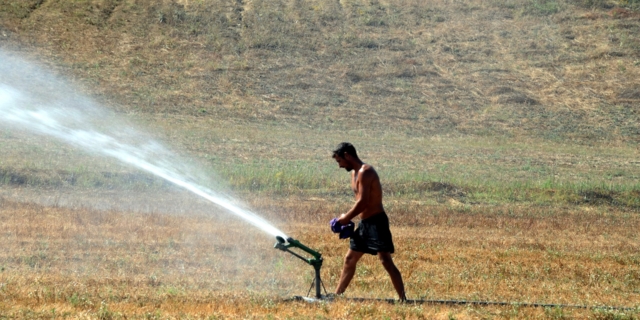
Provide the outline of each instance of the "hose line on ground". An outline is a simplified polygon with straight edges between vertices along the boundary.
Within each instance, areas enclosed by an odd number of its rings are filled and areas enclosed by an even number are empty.
[[[340,300],[343,299],[348,301],[365,302],[371,301],[374,302],[379,302],[411,304],[432,304],[455,305],[468,305],[491,306],[491,305],[500,306],[531,307],[554,308],[596,309],[630,311],[640,310],[640,307],[602,306],[573,305],[565,304],[532,303],[514,302],[486,301],[449,300],[435,300],[421,299],[407,300],[403,301],[395,299],[369,298],[360,298],[338,297],[331,295],[327,296],[324,296],[320,299],[299,296],[295,296],[291,299],[286,299],[290,301],[300,301],[315,302]]]

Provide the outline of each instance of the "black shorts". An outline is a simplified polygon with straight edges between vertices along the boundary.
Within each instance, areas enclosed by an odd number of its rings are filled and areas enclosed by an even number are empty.
[[[350,249],[354,251],[375,255],[379,252],[385,252],[394,253],[394,246],[389,226],[389,221],[385,212],[380,213],[360,221],[350,240]]]

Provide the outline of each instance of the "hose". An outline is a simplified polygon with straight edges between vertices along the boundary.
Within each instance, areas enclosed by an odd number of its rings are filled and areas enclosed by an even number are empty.
[[[640,307],[602,306],[573,305],[565,304],[530,303],[518,302],[483,301],[451,300],[435,300],[421,299],[405,300],[374,298],[350,298],[338,297],[333,295],[329,295],[319,299],[299,296],[295,296],[287,301],[305,301],[309,302],[332,301],[335,299],[343,299],[348,301],[365,302],[371,301],[374,302],[385,302],[395,304],[401,303],[406,304],[431,304],[454,305],[471,305],[488,306],[492,305],[499,306],[536,307],[549,308],[563,308],[586,309],[620,310],[623,311],[636,311],[640,310]]]

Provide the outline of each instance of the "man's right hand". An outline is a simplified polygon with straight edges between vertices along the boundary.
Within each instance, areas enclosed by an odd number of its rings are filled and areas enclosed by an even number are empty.
[[[350,218],[349,220],[346,214],[342,214],[337,220],[341,225],[346,225],[351,222]]]

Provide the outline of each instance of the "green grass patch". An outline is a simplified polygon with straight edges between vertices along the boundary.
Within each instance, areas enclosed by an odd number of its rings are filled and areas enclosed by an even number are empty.
[[[598,182],[570,182],[556,181],[551,179],[537,182],[510,180],[492,181],[476,176],[451,177],[447,180],[446,175],[419,173],[398,170],[391,173],[385,173],[382,177],[383,188],[386,196],[396,199],[405,199],[438,202],[445,202],[450,199],[469,204],[493,204],[516,203],[607,205],[640,208],[640,184],[617,184]],[[219,185],[238,191],[248,191],[285,196],[290,195],[311,196],[319,194],[332,195],[341,194],[350,197],[349,175],[340,169],[322,162],[273,160],[256,160],[244,163],[222,162],[213,164],[212,173],[220,178]],[[170,183],[145,172],[96,172],[86,169],[75,171],[18,170],[0,167],[0,184],[13,187],[28,186],[32,187],[94,189],[142,190],[165,189],[171,187]]]
[[[364,160],[377,168],[386,197],[432,203],[447,203],[452,199],[465,205],[486,204],[540,204],[601,205],[640,208],[640,176],[635,165],[634,150],[626,147],[608,148],[600,146],[589,147],[585,146],[505,139],[463,137],[446,139],[409,138],[388,132],[369,135],[362,132],[350,132]],[[179,129],[180,144],[201,152],[186,163],[201,169],[194,181],[215,191],[219,188],[286,196],[340,195],[350,197],[349,174],[335,164],[326,141],[341,141],[341,137],[333,134],[267,125],[263,127],[230,126],[212,130],[197,129],[197,121],[193,127]],[[148,173],[123,166],[115,161],[75,152],[62,145],[8,145],[10,151],[0,164],[0,184],[12,187],[28,186],[53,188],[151,190],[170,188],[171,184]],[[303,148],[288,146],[300,144],[297,139],[300,135],[308,137]]]

